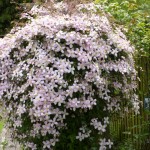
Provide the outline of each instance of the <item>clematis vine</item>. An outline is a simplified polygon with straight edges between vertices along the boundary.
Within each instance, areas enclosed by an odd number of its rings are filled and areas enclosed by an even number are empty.
[[[12,136],[24,145],[26,149],[36,150],[59,149],[59,144],[70,139],[74,145],[74,149],[77,149],[78,143],[87,142],[87,149],[96,148],[102,150],[107,148],[111,148],[113,143],[109,139],[107,134],[109,126],[110,114],[116,111],[121,111],[123,104],[127,107],[134,106],[132,107],[137,114],[139,108],[137,95],[135,93],[137,87],[136,82],[136,71],[134,67],[133,55],[134,49],[119,28],[115,28],[109,21],[103,12],[102,16],[97,12],[102,11],[102,7],[93,3],[87,4],[81,4],[76,6],[76,11],[69,16],[66,12],[67,4],[59,3],[54,5],[55,11],[51,14],[47,8],[34,6],[31,11],[23,16],[29,19],[24,27],[14,28],[10,33],[0,40],[0,98],[7,113],[7,118],[8,126],[11,130]]]

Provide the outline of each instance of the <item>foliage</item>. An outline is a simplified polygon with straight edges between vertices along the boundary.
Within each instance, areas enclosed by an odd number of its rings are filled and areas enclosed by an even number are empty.
[[[0,3],[0,35],[3,35],[6,31],[6,29],[9,25],[10,27],[10,22],[14,17],[15,12],[16,14],[15,6],[14,4],[10,4],[10,1],[6,0],[1,0]]]
[[[134,141],[133,143],[132,139],[128,138],[130,139],[126,139],[122,142],[120,142],[116,148],[116,149],[113,150],[136,150],[134,147]]]
[[[2,130],[3,129],[4,123],[1,119],[0,122],[0,134]]]
[[[111,148],[112,144],[109,135],[109,118],[110,114],[121,109],[120,105],[124,104],[125,108],[132,106],[137,114],[139,109],[137,95],[135,94],[136,86],[136,72],[134,68],[134,63],[132,55],[134,51],[129,42],[119,28],[111,25],[108,19],[104,16],[100,16],[98,11],[101,9],[101,6],[92,4],[79,5],[75,8],[79,11],[73,13],[72,15],[68,15],[66,9],[68,6],[62,3],[54,5],[57,11],[51,15],[47,9],[41,7],[39,8],[35,6],[31,11],[23,16],[30,19],[26,26],[21,28],[15,28],[6,36],[0,40],[0,93],[0,98],[4,106],[7,110],[8,121],[8,125],[12,132],[12,136],[25,145],[26,148],[34,150],[37,149],[72,150],[76,149],[83,150],[102,150],[106,148]],[[37,14],[36,18],[32,18],[35,14]]]
[[[31,0],[14,0],[16,1],[12,0],[0,0],[0,36],[4,36],[5,34],[9,32],[10,28],[14,27],[13,26],[13,24],[11,24],[12,21],[19,18],[19,15],[22,9],[21,8],[19,5],[19,3],[27,2],[31,2]]]
[[[149,127],[150,123],[147,120],[146,121],[144,117],[138,116],[139,117],[137,118],[143,122],[139,125],[134,125],[124,130],[126,131],[122,133],[128,135],[128,137],[124,138],[122,141],[118,142],[119,141],[116,136],[116,141],[115,139],[114,144],[116,148],[116,150],[136,150],[137,148],[142,150],[143,149],[147,149],[145,148],[149,149],[149,144],[148,146],[149,142]],[[140,132],[136,133],[135,133],[132,131],[136,131],[135,130]],[[114,135],[114,133],[112,133],[112,138]],[[132,116],[133,118],[135,117],[133,116]],[[132,134],[130,133],[133,132]]]
[[[144,55],[149,56],[150,54],[150,15],[149,17],[150,11],[150,1],[148,0],[144,2],[142,1],[131,0],[129,1],[120,1],[116,0],[112,1],[106,0],[107,1],[96,0],[97,3],[99,3],[103,4],[105,11],[110,13],[114,18],[118,24],[123,25],[123,28],[128,38],[136,48],[138,51],[138,56]]]

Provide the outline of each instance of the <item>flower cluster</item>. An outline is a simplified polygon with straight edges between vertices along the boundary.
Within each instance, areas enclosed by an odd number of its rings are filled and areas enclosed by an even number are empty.
[[[78,139],[80,141],[84,140],[86,138],[90,137],[91,130],[87,130],[87,127],[81,127],[81,128],[79,128],[80,132],[78,133],[78,136],[76,136],[76,139]],[[86,130],[87,130],[87,131]]]
[[[109,119],[108,121],[109,118],[108,117],[104,117],[104,125],[101,125],[103,124],[99,121],[97,121],[97,118],[93,118],[91,121],[90,125],[94,126],[94,129],[98,130],[101,135],[103,132],[107,132],[106,131],[107,124],[109,124]]]
[[[106,141],[105,137],[104,139],[100,139],[100,146],[99,150],[106,150],[107,149],[107,145],[110,150],[113,144],[110,140],[109,138],[107,142]]]
[[[109,114],[113,112],[121,109],[120,104],[134,104],[134,108],[138,113],[138,100],[134,94],[136,87],[136,72],[134,68],[134,62],[132,56],[134,50],[119,29],[114,29],[105,16],[100,16],[96,14],[92,12],[89,14],[78,9],[78,13],[74,13],[71,15],[60,13],[49,14],[49,10],[42,8],[34,7],[30,13],[37,14],[36,18],[30,17],[31,20],[24,27],[15,29],[13,34],[10,34],[0,40],[0,98],[7,110],[9,127],[12,132],[12,136],[24,144],[29,149],[35,150],[38,149],[52,149],[64,140],[60,138],[63,134],[68,134],[67,129],[71,135],[71,139],[83,141],[88,140],[89,145],[88,149],[91,149],[93,144],[102,138],[107,131],[109,120]],[[93,9],[95,8],[95,12],[98,8],[93,4],[88,5],[80,5],[76,8]],[[109,143],[100,142],[100,147],[108,145],[110,148],[112,144],[109,140]],[[80,127],[86,126],[88,130]]]

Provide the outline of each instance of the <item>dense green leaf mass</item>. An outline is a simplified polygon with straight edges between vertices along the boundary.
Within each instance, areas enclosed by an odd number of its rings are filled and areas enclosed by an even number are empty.
[[[19,12],[21,12],[21,8],[19,4],[22,3],[32,2],[32,0],[14,0],[16,1],[12,0],[0,0],[0,37],[2,37],[12,28],[13,24],[11,22],[14,20],[19,18],[18,15],[19,17]]]
[[[128,0],[124,1],[118,0],[104,0],[106,1],[101,0],[97,0],[94,2],[103,4],[106,12],[110,13],[114,19],[117,23],[118,24],[122,25],[125,30],[126,30],[126,34],[128,38],[132,43],[138,51],[138,57],[145,56],[149,56],[150,54],[150,11],[150,1],[148,0]]]

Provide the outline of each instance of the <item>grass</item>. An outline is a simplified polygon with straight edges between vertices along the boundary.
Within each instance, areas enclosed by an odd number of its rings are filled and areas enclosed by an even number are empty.
[[[4,126],[4,123],[1,119],[0,124],[0,133],[1,133]]]

